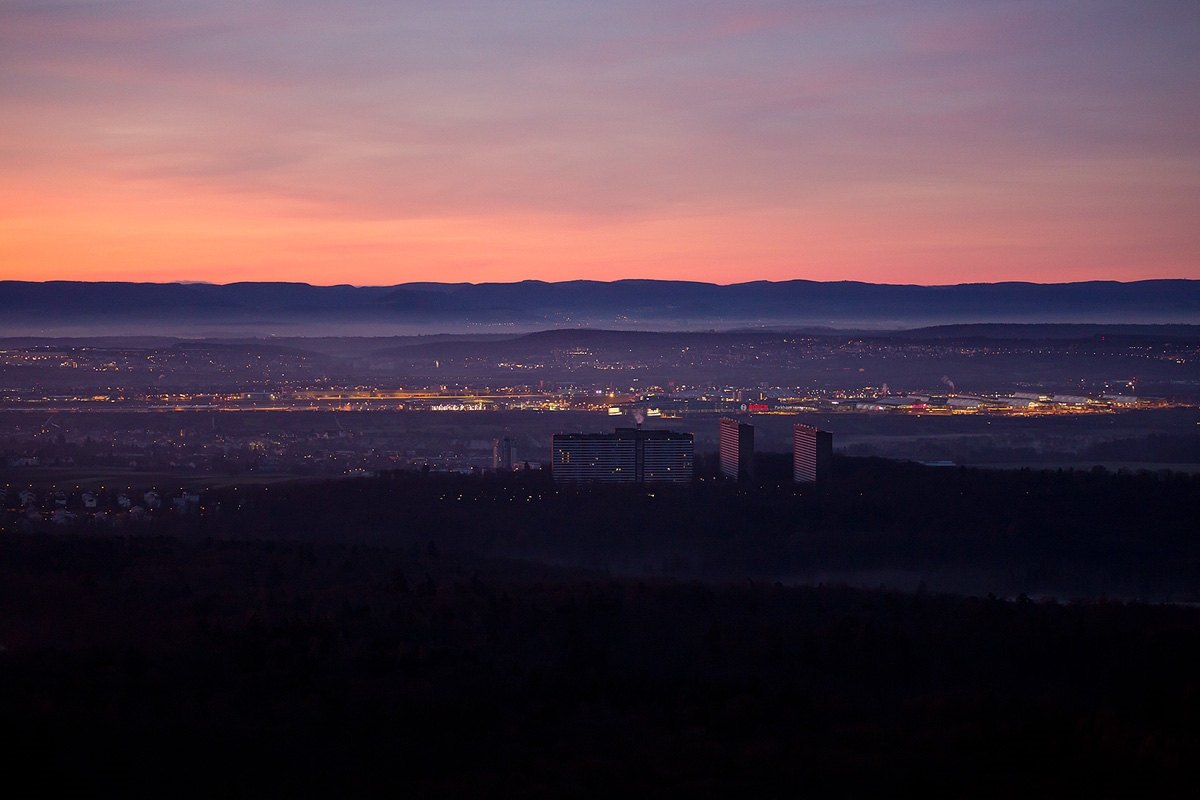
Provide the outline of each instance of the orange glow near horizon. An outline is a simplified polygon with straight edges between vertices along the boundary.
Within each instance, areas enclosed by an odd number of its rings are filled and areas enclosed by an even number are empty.
[[[723,284],[755,280],[842,280],[933,285],[1005,280],[1041,282],[1143,278],[1122,239],[1100,221],[1090,228],[1076,220],[1037,220],[1028,215],[1006,218],[1004,208],[942,206],[909,201],[902,210],[870,207],[869,197],[855,199],[856,214],[841,208],[724,211],[644,218],[522,214],[401,219],[360,219],[323,213],[304,204],[262,196],[137,191],[117,196],[107,187],[30,202],[36,194],[0,191],[0,280],[170,281],[290,281],[314,284],[388,285],[417,281],[460,282],[648,278],[702,281]],[[1161,254],[1146,277],[1192,277],[1188,252]],[[1146,231],[1172,222],[1162,217],[1144,222]],[[1087,242],[1083,245],[1053,247],[1054,240]]]
[[[320,285],[649,278],[729,283],[796,279],[937,285],[980,282],[1200,278],[1200,12],[1181,7],[1160,14],[1117,14],[1054,1],[1032,7],[969,0],[954,7],[918,0],[909,7],[803,8],[761,0],[734,11],[717,4],[538,5],[444,4],[400,8],[356,0],[293,6],[267,0],[254,4],[20,4],[0,12],[0,280],[175,281],[296,281]]]

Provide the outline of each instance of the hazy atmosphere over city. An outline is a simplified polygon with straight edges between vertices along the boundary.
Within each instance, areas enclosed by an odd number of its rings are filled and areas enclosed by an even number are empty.
[[[1200,780],[1200,10],[1196,1],[614,2],[0,0],[0,722],[14,737],[6,778],[41,795],[293,797],[828,796],[1190,796]]]

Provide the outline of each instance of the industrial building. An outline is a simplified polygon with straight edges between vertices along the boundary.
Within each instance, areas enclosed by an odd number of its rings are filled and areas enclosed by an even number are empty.
[[[810,483],[827,478],[832,472],[832,434],[804,424],[793,424],[793,480],[798,483]]]
[[[612,433],[555,434],[552,438],[552,470],[554,483],[576,482],[635,483],[691,483],[693,475],[694,449],[693,434],[662,430],[643,430],[635,428],[618,428]]]
[[[719,446],[720,470],[723,475],[734,480],[745,480],[752,479],[754,475],[754,428],[751,424],[739,422],[732,418],[721,418],[720,422],[719,437]]]

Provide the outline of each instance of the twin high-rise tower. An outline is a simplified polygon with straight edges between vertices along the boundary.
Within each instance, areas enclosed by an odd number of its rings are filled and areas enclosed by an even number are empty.
[[[798,483],[807,483],[826,478],[831,473],[832,461],[832,434],[804,424],[793,424],[793,480]],[[719,439],[720,470],[722,475],[735,480],[748,480],[754,478],[754,426],[731,418],[722,418],[720,422]]]

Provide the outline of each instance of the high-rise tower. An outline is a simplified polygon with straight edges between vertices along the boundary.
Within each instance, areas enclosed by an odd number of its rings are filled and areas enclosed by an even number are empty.
[[[799,483],[813,482],[827,478],[831,474],[832,464],[832,434],[804,424],[793,424],[793,480]]]
[[[745,480],[753,478],[754,428],[751,424],[739,422],[731,418],[721,418],[719,434],[720,458],[720,470],[722,474],[735,480]]]

